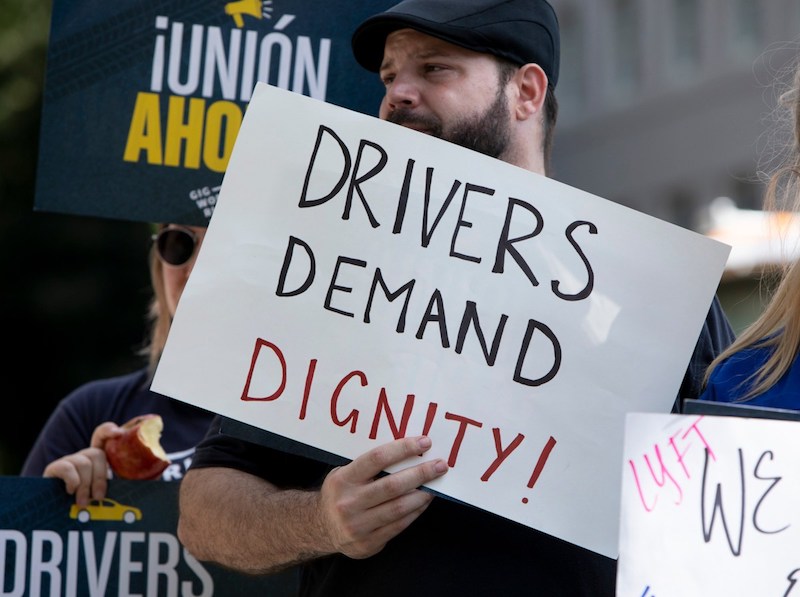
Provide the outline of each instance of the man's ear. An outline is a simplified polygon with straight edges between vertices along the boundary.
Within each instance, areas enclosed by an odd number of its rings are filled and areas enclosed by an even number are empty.
[[[540,113],[547,93],[548,79],[543,69],[537,64],[531,62],[520,67],[513,80],[517,86],[518,94],[515,109],[515,114],[518,120],[525,120],[536,114]]]

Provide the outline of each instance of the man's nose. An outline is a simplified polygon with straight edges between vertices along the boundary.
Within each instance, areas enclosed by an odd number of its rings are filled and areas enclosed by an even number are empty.
[[[417,106],[420,101],[420,91],[418,86],[412,77],[397,75],[387,89],[385,99],[386,106],[391,111],[398,108],[412,108]]]

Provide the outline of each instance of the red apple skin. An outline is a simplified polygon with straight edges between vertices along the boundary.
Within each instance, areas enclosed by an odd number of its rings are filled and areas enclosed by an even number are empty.
[[[108,462],[115,474],[121,478],[133,480],[149,480],[158,478],[170,463],[160,445],[159,440],[163,422],[160,416],[155,414],[146,414],[133,418],[122,426],[124,432],[120,435],[106,441],[104,448]]]

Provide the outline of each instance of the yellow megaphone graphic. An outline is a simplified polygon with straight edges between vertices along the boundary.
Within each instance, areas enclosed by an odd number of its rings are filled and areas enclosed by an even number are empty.
[[[238,0],[226,3],[225,8],[225,13],[232,16],[237,27],[242,28],[245,24],[241,15],[246,14],[252,16],[258,19],[262,18],[261,0]]]

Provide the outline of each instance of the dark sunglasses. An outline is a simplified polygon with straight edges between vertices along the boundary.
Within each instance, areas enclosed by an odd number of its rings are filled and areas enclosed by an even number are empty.
[[[152,238],[155,244],[160,259],[166,264],[173,266],[181,266],[187,263],[191,259],[194,254],[197,243],[196,235],[190,230],[186,228],[174,227],[162,229],[156,234]]]

